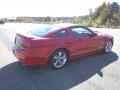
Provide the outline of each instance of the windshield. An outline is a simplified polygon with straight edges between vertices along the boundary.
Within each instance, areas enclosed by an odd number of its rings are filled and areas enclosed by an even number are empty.
[[[54,31],[55,30],[60,29],[60,27],[59,26],[47,25],[45,26],[43,26],[39,28],[34,29],[31,31],[27,33],[29,33],[33,35],[39,36],[43,36],[49,33],[50,32]]]

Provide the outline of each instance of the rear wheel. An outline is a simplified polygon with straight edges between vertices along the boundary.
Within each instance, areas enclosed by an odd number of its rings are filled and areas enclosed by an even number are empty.
[[[107,53],[111,52],[112,47],[113,45],[112,41],[108,40],[110,41],[107,41],[104,48],[104,52]]]
[[[64,67],[67,62],[68,58],[68,55],[66,51],[61,49],[56,51],[55,51],[51,57],[50,61],[50,65],[55,69],[59,69],[63,67]]]

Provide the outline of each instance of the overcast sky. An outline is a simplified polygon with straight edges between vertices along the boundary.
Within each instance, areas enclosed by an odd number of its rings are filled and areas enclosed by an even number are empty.
[[[77,16],[84,15],[88,14],[90,8],[94,8],[93,9],[100,5],[104,2],[118,2],[120,5],[120,0],[0,0],[0,17],[8,17],[25,16]]]

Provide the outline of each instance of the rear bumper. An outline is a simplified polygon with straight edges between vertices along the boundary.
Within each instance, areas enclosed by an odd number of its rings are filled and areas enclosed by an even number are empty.
[[[28,50],[27,52],[27,50],[25,51],[15,45],[13,45],[12,49],[13,51],[14,56],[15,55],[17,59],[25,65],[32,66],[44,65],[47,64],[48,59],[46,58],[48,57],[41,56],[37,56],[37,52],[35,53],[36,52],[33,53]]]

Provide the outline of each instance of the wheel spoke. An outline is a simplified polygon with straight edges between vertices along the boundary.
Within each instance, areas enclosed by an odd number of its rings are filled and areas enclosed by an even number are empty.
[[[60,52],[59,51],[58,56],[62,56],[62,52]]]
[[[59,60],[55,60],[57,61],[54,63],[54,64],[56,67],[59,62]]]
[[[55,57],[54,55],[54,59],[57,59],[58,58],[57,54]]]

